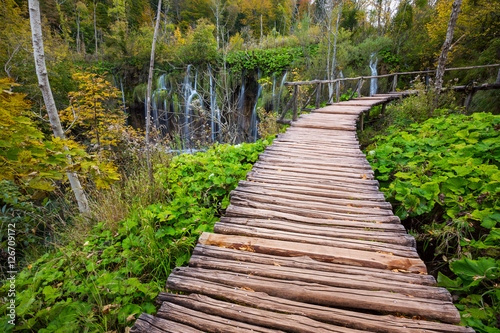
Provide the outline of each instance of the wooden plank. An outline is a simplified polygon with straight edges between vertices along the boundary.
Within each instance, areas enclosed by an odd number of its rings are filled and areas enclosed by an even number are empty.
[[[282,160],[278,158],[269,158],[262,156],[258,162],[257,160],[258,165],[265,164],[271,166],[286,166],[296,168],[302,168],[315,170],[328,171],[335,172],[333,171],[341,172],[357,174],[361,175],[365,174],[369,175],[374,173],[371,167],[367,167],[366,165],[358,166],[350,166],[336,165],[332,163],[329,163],[325,165],[297,159],[295,160]]]
[[[299,164],[302,165],[314,165],[326,167],[336,167],[340,166],[340,165],[358,170],[361,169],[372,170],[371,166],[367,164],[347,163],[341,163],[341,164],[334,162],[330,161],[306,159],[295,158],[289,157],[291,158],[279,158],[271,156],[264,154],[259,154],[259,161],[279,162],[283,163],[285,162],[291,165]]]
[[[309,124],[302,122],[295,122],[290,125],[293,127],[306,127],[310,128],[327,129],[344,130],[348,131],[352,131],[356,129],[354,126],[350,126],[346,125],[342,126],[343,125],[331,125]]]
[[[341,288],[297,281],[288,281],[284,282],[280,280],[251,275],[245,275],[223,271],[187,267],[179,267],[174,269],[173,274],[177,276],[187,276],[219,283],[242,289],[258,292],[264,292],[269,295],[301,302],[320,305],[385,312],[399,313],[423,316],[429,319],[438,320],[450,323],[460,323],[460,316],[458,311],[451,302],[424,298],[414,297],[383,291],[369,292],[364,290]]]
[[[199,293],[214,297],[219,297],[248,306],[278,312],[305,316],[319,321],[341,326],[345,326],[370,332],[407,333],[437,332],[448,333],[456,332],[463,333],[471,333],[475,331],[465,327],[423,320],[405,318],[401,316],[377,315],[370,313],[359,312],[299,302],[282,298],[270,296],[262,292],[251,292],[242,289],[226,286],[222,284],[184,276],[180,277],[173,274],[168,279],[167,288],[189,293]],[[157,300],[162,301],[164,293],[160,293]]]
[[[173,321],[160,318],[144,313],[142,313],[135,323],[133,327],[131,328],[130,333],[180,333],[178,332],[187,333],[202,333],[202,331],[189,326],[178,323]]]
[[[250,251],[260,253],[292,257],[301,256],[307,256],[313,259],[320,261],[366,267],[386,269],[397,269],[420,273],[427,273],[426,267],[420,259],[412,258],[406,258],[388,254],[366,251],[341,248],[304,243],[271,240],[252,237],[220,235],[204,232],[200,237],[198,242],[201,244],[217,246]]]
[[[265,277],[281,280],[299,281],[329,286],[353,289],[364,290],[368,294],[377,295],[378,291],[382,291],[424,298],[428,298],[450,302],[453,302],[450,293],[444,288],[418,285],[371,277],[368,281],[365,276],[316,271],[310,269],[306,269],[283,267],[276,265],[272,265],[249,263],[242,263],[238,261],[219,259],[205,256],[193,255],[190,261],[190,267],[228,271],[241,274]]]
[[[308,167],[303,167],[295,165],[288,166],[286,162],[280,163],[256,162],[252,168],[259,169],[269,169],[277,171],[279,170],[300,173],[314,174],[321,175],[327,175],[360,179],[366,178],[371,180],[374,179],[374,175],[373,171],[366,169],[361,172],[357,172],[349,168],[324,168],[318,167],[314,168]]]
[[[295,153],[279,151],[266,151],[258,155],[261,156],[265,156],[269,157],[278,158],[282,160],[299,160],[311,162],[321,162],[334,163],[338,165],[351,165],[359,167],[360,166],[371,167],[364,156],[354,157],[329,156],[315,155],[317,156],[310,155],[302,156]]]
[[[285,213],[290,213],[301,216],[328,219],[333,219],[353,221],[384,223],[400,223],[399,217],[391,215],[357,214],[352,214],[325,210],[302,208],[287,205],[282,201],[278,204],[262,202],[236,196],[232,196],[231,200],[231,204],[237,206],[257,209],[272,210]],[[227,212],[230,211],[228,207]]]
[[[277,204],[287,202],[293,205],[296,203],[299,207],[339,212],[343,212],[351,214],[365,214],[388,215],[393,215],[390,205],[382,203],[379,206],[377,202],[366,202],[365,206],[352,200],[336,201],[330,198],[323,199],[313,196],[290,193],[262,188],[258,188],[240,187],[242,188],[237,188],[231,192],[231,197],[237,196],[264,202],[276,203]]]
[[[333,193],[326,191],[320,191],[320,193],[312,190],[308,191],[302,191],[299,186],[295,188],[288,186],[283,186],[277,185],[244,181],[240,181],[236,190],[239,191],[248,191],[265,194],[271,194],[276,196],[280,196],[282,195],[287,198],[304,198],[304,199],[318,202],[335,204],[339,205],[359,207],[372,207],[370,208],[378,207],[382,209],[392,209],[392,205],[384,201],[377,201],[354,199],[345,199],[345,192],[342,197],[337,193]]]
[[[218,316],[245,323],[288,332],[305,333],[325,333],[332,332],[361,333],[362,331],[336,326],[330,324],[322,323],[304,316],[290,315],[268,311],[256,308],[239,305],[217,300],[203,295],[196,294],[192,294],[188,296],[163,293],[161,297],[162,301],[179,305],[196,311]]]
[[[346,186],[346,184],[342,184],[331,182],[323,182],[312,179],[303,179],[295,177],[287,177],[289,178],[268,175],[264,176],[256,175],[258,176],[247,174],[247,181],[254,182],[260,184],[271,184],[289,186],[300,186],[304,187],[306,186],[310,189],[314,189],[330,191],[344,191],[346,197],[350,199],[356,198],[361,196],[369,201],[369,196],[373,196],[373,199],[378,201],[383,200],[384,196],[376,187],[370,188],[362,188]]]
[[[352,192],[353,190],[360,191],[372,191],[378,192],[378,185],[375,181],[367,179],[360,179],[344,177],[324,176],[325,177],[312,174],[306,175],[284,171],[259,169],[255,169],[247,173],[247,179],[255,177],[266,179],[270,179],[289,180],[296,181],[296,184],[309,183],[316,183],[339,186],[348,189]]]
[[[224,223],[228,225],[247,225],[245,226],[264,228],[274,230],[288,231],[302,234],[338,238],[345,238],[376,241],[381,242],[415,247],[416,243],[414,237],[406,234],[404,231],[394,232],[389,232],[381,230],[377,231],[369,231],[364,229],[350,228],[344,228],[328,226],[314,225],[287,221],[258,219],[240,218],[222,217],[219,223]]]
[[[226,217],[262,218],[263,219],[275,219],[288,221],[292,221],[329,226],[336,226],[350,228],[361,228],[370,231],[384,230],[389,231],[405,231],[404,227],[399,223],[388,223],[369,221],[359,221],[323,218],[314,218],[298,215],[293,212],[289,213],[280,212],[275,210],[257,209],[233,205],[230,205],[226,210]]]
[[[193,252],[194,255],[205,256],[213,258],[232,260],[244,263],[246,262],[285,267],[298,268],[312,270],[317,272],[336,273],[345,274],[351,276],[356,276],[365,280],[369,280],[373,278],[382,279],[386,281],[391,281],[430,286],[436,286],[436,279],[431,275],[410,273],[393,270],[380,269],[364,267],[361,270],[359,267],[346,265],[323,262],[316,261],[306,256],[302,257],[286,257],[239,250],[214,246],[205,245],[198,243]]]
[[[369,241],[356,239],[320,236],[316,235],[305,235],[300,233],[248,226],[231,224],[219,222],[214,225],[214,232],[226,235],[233,235],[253,237],[264,239],[285,241],[308,244],[316,244],[324,246],[329,246],[346,249],[349,249],[388,254],[406,258],[420,258],[414,247],[390,243],[385,243],[377,241]]]
[[[283,331],[266,328],[241,322],[238,321],[231,318],[226,318],[201,312],[173,303],[164,301],[162,304],[157,314],[158,317],[178,322],[192,326],[204,332],[225,333],[277,333],[284,333]]]
[[[329,145],[311,145],[303,143],[286,141],[275,139],[272,146],[275,146],[285,148],[296,148],[304,150],[315,151],[325,151],[325,150],[334,152],[336,151],[359,152],[364,153],[357,147],[341,147]]]
[[[309,156],[314,156],[333,157],[337,157],[339,156],[344,157],[365,158],[365,155],[358,149],[335,149],[337,150],[323,148],[311,149],[297,147],[283,146],[278,144],[276,145],[269,146],[264,150],[267,152],[278,152],[293,153],[302,157]]]
[[[340,190],[320,189],[313,189],[303,186],[283,184],[280,182],[270,182],[262,183],[264,182],[246,181],[243,180],[238,183],[238,188],[264,188],[278,191],[293,193],[339,200],[344,203],[355,205],[359,204],[368,206],[381,204],[391,208],[390,204],[384,201],[384,197],[382,193],[368,193],[345,192]]]

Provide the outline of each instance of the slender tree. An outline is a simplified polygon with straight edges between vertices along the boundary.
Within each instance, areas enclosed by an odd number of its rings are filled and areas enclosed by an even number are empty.
[[[151,127],[151,102],[152,86],[153,72],[155,52],[156,41],[158,33],[161,15],[161,0],[159,0],[156,20],[151,52],[149,71],[148,80],[146,102],[146,138],[145,136],[146,146],[147,164],[149,176],[150,184],[151,186],[153,182],[153,176],[152,171],[150,151],[150,144],[149,140]]]
[[[47,111],[52,129],[56,138],[66,139],[61,125],[58,113],[52,93],[46,68],[43,41],[42,28],[40,16],[40,11],[39,0],[29,0],[29,8],[31,29],[32,33],[33,51],[37,75],[39,84]],[[77,175],[75,172],[67,172],[68,178],[78,204],[79,209],[82,214],[86,214],[90,213],[88,202]],[[68,159],[72,158],[68,155]]]
[[[446,62],[449,51],[452,45],[453,36],[461,6],[463,0],[455,0],[453,4],[449,22],[446,36],[438,62],[436,73],[435,82],[435,88],[438,94],[442,88]],[[435,104],[438,103],[436,99]]]

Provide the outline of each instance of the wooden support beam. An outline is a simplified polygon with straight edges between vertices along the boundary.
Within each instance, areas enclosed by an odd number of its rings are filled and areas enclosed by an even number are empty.
[[[320,106],[320,102],[322,89],[322,84],[320,83],[318,83],[316,90],[316,97],[315,106],[317,110]]]
[[[293,114],[292,121],[297,121],[298,117],[298,86],[294,86],[294,91],[292,99],[293,99]]]
[[[395,74],[393,79],[392,90],[394,93],[397,89],[397,84],[398,76],[399,75]]]

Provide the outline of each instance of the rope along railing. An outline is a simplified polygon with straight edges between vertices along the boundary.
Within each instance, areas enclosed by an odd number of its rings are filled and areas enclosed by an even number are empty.
[[[335,99],[338,104],[340,97],[340,84],[345,81],[357,81],[356,85],[349,98],[351,100],[356,92],[359,97],[361,94],[361,90],[366,80],[376,78],[386,78],[393,77],[393,81],[391,87],[391,92],[396,92],[399,78],[404,75],[410,75],[433,74],[437,70],[427,70],[423,71],[400,72],[373,76],[362,76],[350,78],[339,78],[332,80],[317,80],[305,81],[285,82],[284,85],[288,87],[293,87],[293,92],[290,99],[283,109],[277,122],[284,124],[289,124],[293,121],[297,121],[299,106],[298,98],[300,86],[316,85],[316,87],[310,95],[306,98],[304,105],[308,105],[314,95],[315,97],[315,109],[320,108],[322,91],[323,86],[329,84],[335,84]],[[472,100],[473,95],[479,90],[500,89],[500,64],[490,64],[492,65],[470,66],[466,67],[450,68],[445,69],[445,71],[470,70],[475,69],[499,67],[499,69],[495,83],[487,83],[479,85],[469,85],[457,86],[451,87],[456,91],[460,91],[468,93],[465,103],[465,107],[468,108]],[[285,119],[285,116],[292,107],[292,119]],[[331,102],[333,95],[329,97],[327,102]],[[306,110],[310,111],[310,109],[299,108],[302,110]]]

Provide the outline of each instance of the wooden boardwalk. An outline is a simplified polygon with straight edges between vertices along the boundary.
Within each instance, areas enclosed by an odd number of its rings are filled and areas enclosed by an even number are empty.
[[[328,106],[302,116],[263,153],[248,175],[231,194],[231,203],[224,217],[214,226],[214,233],[202,233],[188,266],[176,268],[168,278],[167,289],[185,294],[161,293],[158,297],[161,306],[155,316],[141,314],[131,332],[312,332],[475,332],[471,329],[459,326],[460,317],[447,289],[435,287],[436,280],[426,273],[426,268],[416,252],[414,238],[408,235],[379,190],[371,168],[360,149],[356,135],[356,122],[360,114],[399,95],[390,94],[357,99]]]

